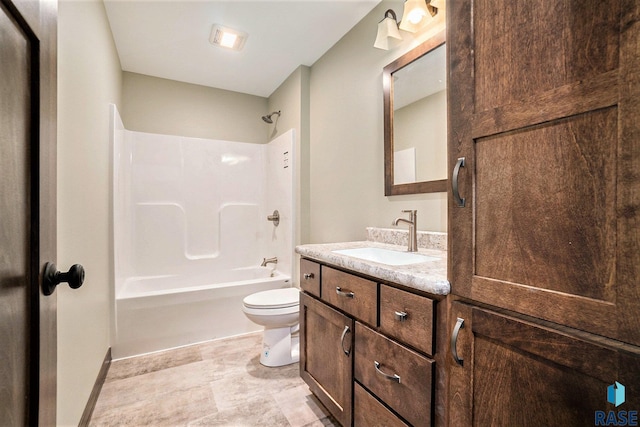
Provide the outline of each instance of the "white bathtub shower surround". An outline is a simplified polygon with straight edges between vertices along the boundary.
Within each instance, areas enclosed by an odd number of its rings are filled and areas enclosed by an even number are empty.
[[[115,331],[112,348],[114,359],[260,330],[259,326],[247,320],[241,310],[243,298],[254,292],[291,286],[293,259],[293,174],[294,130],[289,131],[268,144],[254,144],[143,133],[125,130],[116,110],[112,107],[112,133],[114,152],[114,223]],[[276,227],[267,218],[276,208],[280,213],[280,224]],[[278,264],[259,267],[263,258],[278,257]]]

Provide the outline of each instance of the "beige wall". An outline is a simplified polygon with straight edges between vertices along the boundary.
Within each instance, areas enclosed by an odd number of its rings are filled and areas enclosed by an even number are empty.
[[[62,0],[59,4],[58,49],[58,196],[57,207],[58,223],[57,266],[66,271],[72,264],[81,263],[86,269],[85,284],[79,290],[71,290],[66,284],[56,290],[58,301],[58,425],[69,426],[78,424],[110,343],[112,287],[111,200],[111,150],[109,142],[109,103],[119,103],[121,95],[121,71],[102,1],[72,1]]]
[[[392,7],[400,18],[403,10],[403,1],[383,1],[315,64],[311,67],[310,94],[310,227],[310,241],[316,243],[365,239],[365,226],[390,227],[392,220],[402,214],[402,209],[418,209],[418,230],[446,231],[446,193],[384,197],[383,146],[382,68],[445,26],[441,17],[437,25],[414,35],[402,31],[404,40],[387,52],[373,47],[378,22],[382,19],[386,10]]]
[[[269,98],[269,111],[283,111],[278,122],[268,126],[268,136],[269,140],[285,132],[289,129],[295,128],[297,142],[296,162],[296,189],[294,193],[297,197],[296,206],[297,223],[295,237],[295,244],[308,243],[309,239],[309,153],[309,91],[310,69],[305,66],[299,66],[272,94]]]
[[[180,82],[128,72],[123,72],[123,97],[120,111],[125,128],[144,132],[255,143],[267,143],[266,126],[260,117],[267,113],[267,99],[262,97]]]

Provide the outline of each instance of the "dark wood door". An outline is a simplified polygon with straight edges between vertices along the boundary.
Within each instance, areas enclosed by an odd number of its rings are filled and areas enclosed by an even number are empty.
[[[3,425],[55,425],[56,331],[56,307],[55,296],[44,297],[40,289],[40,278],[45,262],[55,260],[55,220],[56,66],[56,2],[18,1],[1,0],[0,5],[0,283],[0,418]]]
[[[630,0],[541,1],[477,0],[452,2],[448,11],[449,87],[449,160],[453,183],[458,182],[458,192],[450,190],[449,220],[450,252],[449,276],[454,294],[627,342],[640,345],[640,157],[640,1]],[[463,167],[454,168],[460,158],[466,159]],[[458,196],[467,200],[460,208]]]
[[[343,427],[352,426],[353,408],[353,354],[354,320],[302,292],[300,299],[300,374],[311,390]]]
[[[453,426],[518,426],[523,427],[556,426],[560,427],[593,425],[599,411],[636,411],[640,406],[640,359],[637,355],[609,345],[617,343],[611,340],[595,342],[530,321],[457,302],[452,303],[450,324],[454,326],[459,318],[465,321],[454,342],[456,355],[461,363],[454,362],[452,352],[447,362],[449,371],[449,424]],[[617,408],[607,401],[607,389],[617,381],[626,387],[626,402]]]

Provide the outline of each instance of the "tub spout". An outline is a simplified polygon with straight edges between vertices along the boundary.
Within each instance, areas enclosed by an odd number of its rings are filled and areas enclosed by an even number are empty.
[[[261,264],[261,267],[265,267],[266,265],[270,263],[277,264],[277,257],[274,257],[270,258],[263,258],[263,260]]]

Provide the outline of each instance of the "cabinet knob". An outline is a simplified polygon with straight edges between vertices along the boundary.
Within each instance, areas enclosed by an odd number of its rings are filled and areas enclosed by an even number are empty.
[[[314,278],[314,273],[304,273],[303,277],[304,277],[305,280],[309,280]]]

